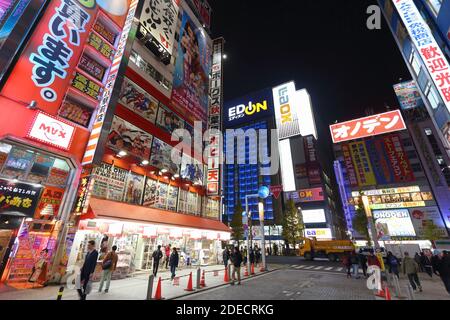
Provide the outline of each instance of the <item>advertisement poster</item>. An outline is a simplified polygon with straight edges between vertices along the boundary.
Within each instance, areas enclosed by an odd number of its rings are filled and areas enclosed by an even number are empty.
[[[160,169],[166,169],[168,173],[175,174],[179,174],[179,165],[178,165],[172,161],[171,153],[173,148],[168,144],[156,138],[155,138],[152,145],[150,161],[150,165]]]
[[[177,207],[177,203],[178,197],[179,188],[175,186],[170,185],[168,190],[167,201],[167,210],[174,211],[176,211]]]
[[[20,214],[24,216],[32,218],[34,215],[43,187],[39,187],[31,185],[32,184],[16,183],[8,180],[0,179],[0,213],[15,212]]]
[[[142,159],[148,159],[150,155],[150,146],[152,142],[152,136],[144,131],[124,120],[118,117],[114,116],[110,132],[108,137],[107,146],[113,150],[118,152],[123,150],[132,155]]]
[[[203,185],[204,179],[204,170],[203,166],[200,162],[195,159],[192,158],[185,155],[183,155],[181,167],[181,175],[182,179],[185,179],[190,181],[197,185]]]
[[[410,182],[415,181],[415,179],[409,160],[405,151],[399,135],[393,134],[395,135],[390,135],[383,138],[384,145],[386,152],[388,158],[394,175],[395,182]]]
[[[155,123],[159,101],[133,82],[127,78],[124,78],[119,98],[119,103],[141,116],[152,123]]]
[[[143,205],[147,207],[153,207],[157,204],[159,195],[159,185],[158,181],[148,178],[147,178],[145,186],[145,190],[144,194]]]
[[[209,86],[209,76],[211,65],[211,41],[201,27],[195,25],[187,13],[185,11],[183,14],[178,47],[177,59],[175,67],[172,97],[172,101],[178,112],[186,114],[190,122],[199,121],[206,123],[208,106]]]
[[[308,171],[308,178],[309,184],[314,185],[320,184],[322,183],[321,174],[321,169],[318,163],[311,163],[307,165]]]
[[[345,165],[349,182],[351,187],[356,187],[358,186],[358,182],[356,176],[356,171],[353,162],[350,150],[350,147],[348,143],[343,143],[341,144],[344,158]]]
[[[184,123],[182,119],[168,109],[162,105],[161,104],[158,113],[156,123],[159,127],[163,129],[169,133],[171,133],[177,129],[183,129],[184,127]]]
[[[426,238],[425,232],[428,225],[433,223],[437,227],[437,231],[441,237],[448,237],[444,222],[439,211],[438,207],[427,207],[425,208],[415,208],[409,209],[410,214],[413,225],[415,230],[418,237],[422,238]]]
[[[383,237],[412,237],[416,236],[415,230],[411,220],[410,215],[408,209],[399,209],[395,210],[373,210],[373,217],[375,221],[375,225],[377,230],[383,231]],[[385,231],[389,231],[386,234]]]
[[[142,197],[144,189],[144,184],[145,178],[144,176],[133,174],[135,173],[130,172],[128,175],[127,183],[125,189],[125,202],[137,205],[141,204]]]
[[[158,189],[159,193],[154,206],[156,208],[162,209],[166,209],[167,205],[167,198],[169,185],[161,182],[159,182],[158,187]]]
[[[13,147],[10,152],[7,160],[2,172],[2,175],[13,178],[22,179],[25,177],[27,171],[31,165],[34,157],[34,153],[17,147]]]
[[[355,142],[349,144],[350,151],[352,155],[352,159],[355,166],[355,171],[359,187],[367,186],[376,185],[375,175],[374,175],[367,150],[364,142]]]
[[[414,80],[409,81],[401,83],[394,85],[394,90],[396,94],[402,110],[407,110],[419,107],[424,106],[424,104],[418,89]]]
[[[151,35],[154,38],[160,43],[169,54],[172,54],[174,43],[175,33],[177,25],[180,0],[146,0],[144,4],[142,13],[140,18],[140,22]]]
[[[35,219],[39,219],[43,216],[53,217],[57,217],[59,212],[61,203],[66,189],[55,188],[46,186],[44,190],[40,199],[39,204],[36,211]]]
[[[49,184],[59,186],[65,186],[68,178],[69,176],[69,171],[54,167],[50,169],[50,173],[47,180],[47,184]]]
[[[42,183],[46,181],[51,168],[52,168],[55,161],[55,158],[41,154],[36,154],[36,156],[34,162],[28,175],[28,181],[38,183]]]
[[[114,167],[112,171],[112,166],[104,163],[101,164],[93,169],[93,174],[95,181],[93,189],[92,194],[100,198],[105,198],[110,200],[121,201],[123,200],[123,197],[125,188],[125,184],[128,173],[127,171],[116,167]]]
[[[307,178],[308,175],[306,166],[304,164],[300,164],[295,166],[295,172],[296,178],[300,179],[305,178]]]
[[[384,148],[384,144],[381,139],[377,138],[369,139],[365,141],[366,146],[367,150],[373,169],[378,184],[389,184],[394,183],[394,179],[392,171],[387,159],[388,159],[386,152]]]

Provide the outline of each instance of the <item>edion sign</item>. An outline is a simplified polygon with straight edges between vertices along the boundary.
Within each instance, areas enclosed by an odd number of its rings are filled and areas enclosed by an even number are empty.
[[[50,145],[66,150],[68,150],[72,141],[75,128],[67,123],[57,119],[57,118],[48,115],[38,111],[35,120],[27,136],[31,138]]]
[[[401,113],[400,110],[396,110],[388,112],[358,119],[336,124],[330,126],[331,135],[334,143],[338,143],[378,135],[398,131],[405,130],[406,126]]]

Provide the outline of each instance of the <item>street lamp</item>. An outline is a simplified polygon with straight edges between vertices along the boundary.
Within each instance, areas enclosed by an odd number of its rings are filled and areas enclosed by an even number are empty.
[[[373,222],[372,213],[369,202],[368,196],[364,195],[361,197],[363,204],[366,215],[368,220],[368,224],[369,234],[373,242],[376,249],[379,249],[380,247],[378,242],[376,230]]]
[[[264,204],[261,200],[258,205],[259,213],[260,224],[262,237],[262,258],[263,270],[265,271],[267,270],[266,266],[265,247],[265,241],[264,222]]]

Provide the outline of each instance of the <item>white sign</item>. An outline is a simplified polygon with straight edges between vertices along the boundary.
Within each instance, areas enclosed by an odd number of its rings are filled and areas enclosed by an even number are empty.
[[[415,208],[409,209],[410,214],[412,222],[416,232],[417,236],[424,238],[425,234],[426,227],[430,224],[434,224],[437,228],[437,232],[439,232],[439,235],[443,237],[447,237],[447,233],[444,222],[439,211],[438,207],[427,207],[423,208]]]
[[[375,222],[377,231],[380,232],[386,233],[388,234],[379,235],[378,238],[383,238],[384,236],[388,236],[407,237],[416,236],[415,230],[410,217],[409,211],[406,209],[400,209],[398,210],[377,210],[372,212]],[[387,230],[385,230],[384,226],[387,226]]]
[[[75,128],[67,123],[57,119],[57,118],[47,115],[41,112],[38,112],[34,122],[28,134],[28,137],[32,138],[44,143],[67,150],[68,150],[71,144],[74,134]]]
[[[449,75],[450,71],[450,66],[444,54],[437,43],[427,23],[423,18],[416,6],[413,0],[393,0],[394,5],[395,5],[404,24],[416,48],[422,59],[448,110],[450,111],[450,79]]]
[[[317,141],[318,137],[317,132],[312,106],[310,95],[306,89],[303,89],[296,92],[300,110],[302,118],[302,122],[300,128],[300,132],[303,137],[311,135],[314,136]]]
[[[146,0],[144,4],[140,20],[142,25],[171,55],[172,53],[174,42],[175,32],[178,20],[179,4],[179,0],[168,0],[164,1],[160,0]]]
[[[332,233],[330,228],[319,228],[317,229],[305,229],[305,236],[308,238],[315,237],[318,239],[332,239]]]
[[[391,194],[397,194],[415,192],[420,192],[421,190],[419,186],[411,186],[409,187],[393,188],[389,189],[385,189],[367,190],[362,191],[362,194],[368,196],[384,195]],[[352,194],[353,197],[358,197],[360,196],[360,192],[358,191],[353,191]]]
[[[299,109],[299,105],[297,99],[295,84],[294,82],[290,82],[283,85],[273,88],[273,94],[276,120],[278,132],[278,137],[280,140],[291,137],[296,136],[301,134],[300,128],[299,115],[298,113]]]
[[[304,223],[326,223],[326,218],[324,209],[314,209],[312,210],[302,210],[303,222]]]

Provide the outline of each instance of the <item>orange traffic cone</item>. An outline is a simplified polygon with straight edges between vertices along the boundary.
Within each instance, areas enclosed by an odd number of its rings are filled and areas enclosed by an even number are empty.
[[[254,264],[251,264],[251,275],[254,275],[255,273],[254,268]]]
[[[228,283],[230,281],[229,278],[228,272],[228,268],[225,268],[224,281],[226,283]]]
[[[194,291],[192,281],[192,271],[189,276],[188,284],[187,285],[187,289],[186,287],[185,291]]]
[[[390,291],[388,287],[386,287],[385,290],[385,300],[392,300],[391,297]]]
[[[264,265],[261,264],[260,272],[264,272],[265,270]]]
[[[201,276],[200,286],[202,287],[206,287],[205,278],[205,272],[203,269],[202,278]]]
[[[383,298],[385,297],[385,291],[383,289],[379,290],[376,294],[376,296]]]
[[[249,276],[248,272],[248,268],[244,266],[244,277],[248,277]]]
[[[158,284],[157,283],[157,288],[156,290],[154,299],[156,300],[160,300],[162,299],[161,292],[161,277],[159,277]]]

